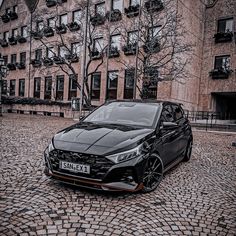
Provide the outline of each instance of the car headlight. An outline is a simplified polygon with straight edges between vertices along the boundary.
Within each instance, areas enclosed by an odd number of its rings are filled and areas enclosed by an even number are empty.
[[[142,152],[142,144],[138,146],[133,149],[123,152],[107,156],[105,157],[107,158],[113,162],[116,163],[118,163],[130,160],[131,159],[135,158],[140,156]]]
[[[45,157],[48,158],[49,157],[49,153],[53,150],[54,150],[54,147],[52,141],[51,142],[45,150],[44,153]]]

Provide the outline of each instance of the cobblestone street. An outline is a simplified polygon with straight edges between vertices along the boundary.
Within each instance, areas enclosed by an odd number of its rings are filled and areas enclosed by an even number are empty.
[[[154,192],[146,194],[112,193],[87,190],[62,184],[45,176],[43,172],[43,152],[53,135],[62,128],[71,125],[74,121],[62,118],[11,114],[5,114],[0,118],[1,124],[0,130],[1,136],[0,148],[1,152],[0,173],[0,235],[82,235],[198,235],[236,235],[236,148],[230,144],[236,140],[236,135],[218,133],[194,132],[194,142],[192,158],[188,163],[181,163],[177,167],[166,173],[159,187]]]

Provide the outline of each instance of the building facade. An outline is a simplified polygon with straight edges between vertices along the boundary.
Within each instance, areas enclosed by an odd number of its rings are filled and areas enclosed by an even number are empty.
[[[139,91],[134,89],[134,81],[133,74],[127,68],[137,66],[137,53],[129,42],[138,37],[134,32],[140,21],[145,14],[137,7],[139,3],[149,12],[150,8],[155,11],[168,11],[181,16],[181,26],[187,36],[182,39],[188,45],[193,45],[190,53],[191,58],[186,65],[187,75],[181,79],[163,80],[149,87],[153,99],[165,99],[183,103],[186,110],[195,111],[200,110],[221,112],[235,114],[236,90],[236,78],[235,74],[236,62],[235,30],[236,4],[235,0],[218,0],[214,1],[188,0],[162,1],[145,0],[132,0],[128,1],[122,0],[105,1],[91,0],[88,13],[81,0],[44,0],[32,1],[16,0],[6,1],[1,4],[0,52],[10,70],[7,78],[6,93],[10,96],[39,98],[45,100],[52,100],[68,102],[74,97],[80,97],[81,93],[71,75],[72,71],[63,63],[69,62],[77,76],[77,80],[80,85],[86,71],[88,80],[84,87],[89,86],[91,100],[93,105],[100,105],[108,99],[130,99],[134,97],[139,98]],[[91,43],[91,52],[83,44],[87,30],[87,44]],[[152,33],[161,25],[157,22],[151,27]],[[163,10],[163,6],[167,6],[167,1],[171,2],[170,8]],[[187,53],[182,52],[181,57],[186,58]],[[142,87],[143,83],[137,80],[138,85]],[[112,12],[108,18],[106,12]],[[107,53],[106,44],[110,45]]]

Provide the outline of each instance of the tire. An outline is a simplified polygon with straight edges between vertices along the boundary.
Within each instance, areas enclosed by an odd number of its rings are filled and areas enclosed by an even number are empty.
[[[189,141],[185,151],[183,161],[186,162],[190,160],[192,151],[193,140],[192,139],[190,140]]]
[[[163,169],[164,171],[163,163],[159,156],[156,154],[152,154],[147,160],[144,168],[143,181],[143,187],[142,191],[143,193],[147,193],[155,190],[160,183],[163,177]]]

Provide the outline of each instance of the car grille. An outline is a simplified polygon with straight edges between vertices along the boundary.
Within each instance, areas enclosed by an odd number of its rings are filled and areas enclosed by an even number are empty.
[[[72,175],[79,176],[96,179],[102,180],[108,171],[114,164],[113,162],[102,156],[92,155],[66,151],[58,150],[54,150],[49,153],[49,160],[53,171],[58,171],[58,172]],[[69,172],[71,171],[61,169],[59,163],[60,159],[61,160],[69,162],[81,164],[90,165],[90,174],[79,173]]]

